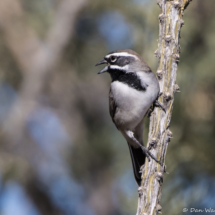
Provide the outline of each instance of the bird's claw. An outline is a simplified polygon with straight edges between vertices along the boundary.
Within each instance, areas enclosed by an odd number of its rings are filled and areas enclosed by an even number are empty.
[[[162,94],[161,92],[158,97],[154,102],[152,106],[149,110],[147,115],[149,116],[147,117],[150,117],[152,112],[153,112],[155,107],[160,107],[166,114],[166,111],[164,107],[158,100],[158,99]]]
[[[162,165],[161,162],[159,160],[157,160],[157,158],[155,158],[155,156],[149,151],[150,150],[144,147],[144,149],[142,148],[143,151],[146,154],[146,156],[148,159],[149,162],[151,161],[151,158],[161,165]],[[150,158],[150,157],[152,157]]]
[[[166,114],[166,111],[163,105],[157,100],[155,100],[154,105],[156,107],[160,107]]]
[[[166,114],[166,111],[164,107],[158,100],[163,94],[164,93],[160,92],[157,98],[154,103],[155,108],[156,107],[160,107]]]

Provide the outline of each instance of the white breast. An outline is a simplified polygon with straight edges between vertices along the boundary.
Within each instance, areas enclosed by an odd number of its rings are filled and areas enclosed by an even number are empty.
[[[126,126],[127,127],[131,128],[131,129],[137,126],[137,125],[143,118],[154,100],[154,96],[152,95],[150,91],[150,87],[148,87],[146,91],[139,91],[130,87],[127,84],[117,81],[111,83],[111,88],[115,102],[118,108],[118,110],[115,116],[115,121]]]

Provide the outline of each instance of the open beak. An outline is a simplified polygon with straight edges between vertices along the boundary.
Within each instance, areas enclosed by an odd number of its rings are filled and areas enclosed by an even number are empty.
[[[107,61],[104,59],[102,60],[95,65],[96,66],[103,64],[107,64]],[[105,68],[101,70],[98,74],[100,74],[106,72],[108,70],[108,66],[105,67]]]

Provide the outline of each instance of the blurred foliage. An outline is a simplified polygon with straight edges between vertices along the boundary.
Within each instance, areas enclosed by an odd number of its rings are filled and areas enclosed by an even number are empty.
[[[158,17],[160,10],[155,1],[139,0],[123,0],[113,1],[89,0],[85,6],[80,10],[76,19],[75,30],[64,49],[63,53],[52,72],[46,77],[39,96],[36,100],[37,108],[31,112],[25,122],[25,131],[21,142],[14,146],[8,140],[4,133],[4,126],[20,95],[25,76],[4,35],[4,30],[0,30],[0,127],[1,131],[0,158],[0,214],[7,215],[73,214],[106,215],[135,214],[137,203],[137,186],[134,180],[128,148],[122,136],[114,126],[109,116],[108,105],[108,96],[110,80],[107,74],[98,76],[98,69],[93,66],[110,51],[123,48],[130,48],[141,54],[155,73],[157,66],[157,60],[153,55],[157,47],[158,29]],[[183,208],[209,208],[215,206],[215,164],[213,160],[215,156],[215,147],[214,143],[215,135],[215,29],[214,0],[201,1],[196,0],[191,2],[184,15],[185,25],[182,29],[181,36],[181,56],[178,71],[177,83],[180,87],[182,93],[176,94],[171,125],[174,137],[169,145],[166,160],[168,174],[164,178],[162,201],[163,214],[180,215]],[[41,43],[45,40],[47,32],[53,24],[60,0],[42,0],[32,1],[22,0],[22,9],[25,15],[25,22],[36,32]],[[144,131],[144,140],[147,141],[148,119]],[[76,3],[71,0],[71,5]]]

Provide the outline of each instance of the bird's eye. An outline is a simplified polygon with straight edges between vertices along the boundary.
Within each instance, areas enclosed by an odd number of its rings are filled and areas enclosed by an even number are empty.
[[[115,56],[111,56],[110,58],[111,62],[115,62],[117,59],[117,57]]]

